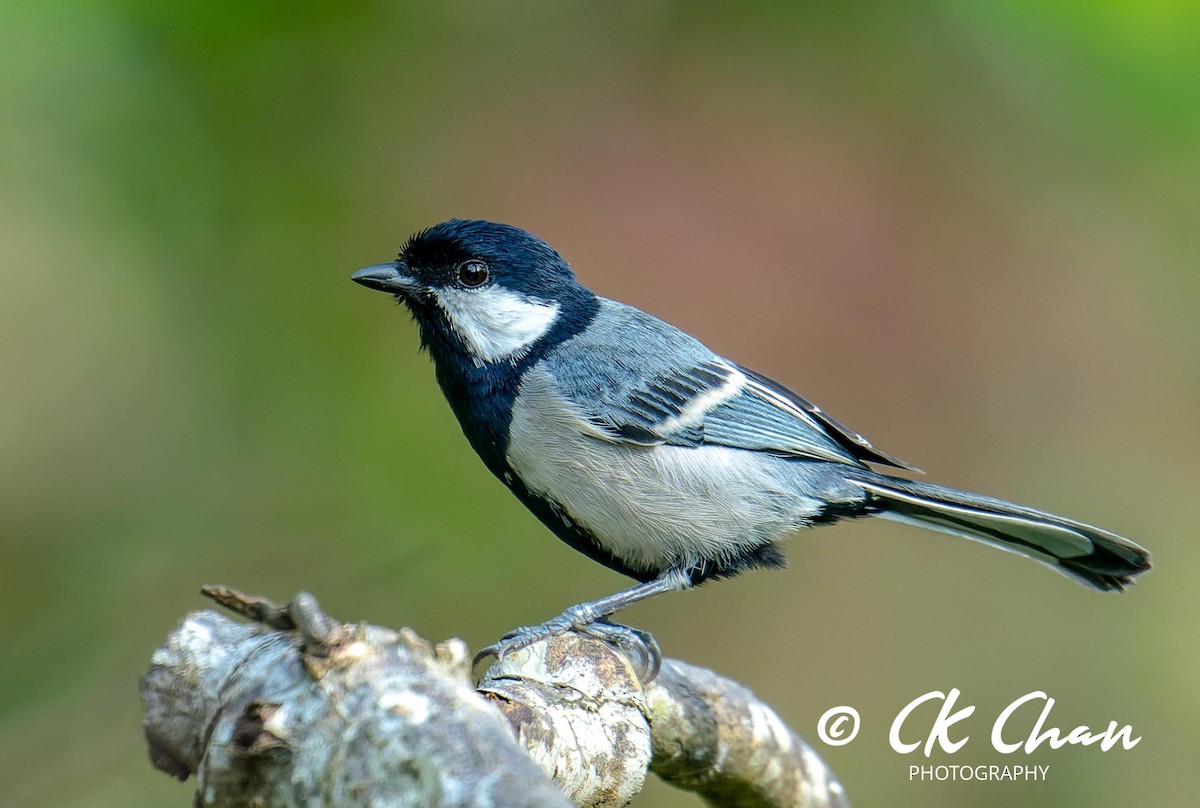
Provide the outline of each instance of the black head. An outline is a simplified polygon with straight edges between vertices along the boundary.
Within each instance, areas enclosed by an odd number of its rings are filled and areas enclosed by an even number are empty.
[[[359,269],[352,278],[367,287],[391,293],[408,306],[420,328],[423,341],[438,362],[466,360],[477,366],[499,363],[515,363],[539,347],[562,340],[582,327],[595,311],[597,299],[576,281],[571,268],[554,249],[533,235],[510,225],[478,220],[451,220],[416,234],[404,245],[396,262]]]

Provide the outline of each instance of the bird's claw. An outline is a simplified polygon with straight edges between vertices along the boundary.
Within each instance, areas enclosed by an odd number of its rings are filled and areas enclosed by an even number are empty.
[[[569,624],[560,622],[557,618],[539,625],[520,627],[504,635],[496,642],[480,650],[473,658],[473,666],[489,656],[494,656],[499,662],[506,656],[529,646],[564,634],[573,627]]]
[[[581,623],[572,622],[566,614],[539,625],[521,627],[504,635],[500,640],[480,650],[473,658],[473,667],[490,655],[500,661],[506,656],[534,644],[554,638],[573,630],[604,642],[625,656],[633,665],[641,682],[647,684],[657,676],[661,667],[661,650],[654,636],[648,632],[604,619]]]
[[[622,654],[633,664],[640,680],[643,684],[648,684],[656,678],[661,668],[662,657],[660,647],[655,637],[649,632],[602,618],[578,629],[583,633],[605,642]]]

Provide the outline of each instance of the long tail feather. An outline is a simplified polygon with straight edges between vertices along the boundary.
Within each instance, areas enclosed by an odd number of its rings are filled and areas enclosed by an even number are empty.
[[[1104,591],[1122,590],[1133,583],[1135,577],[1151,568],[1150,553],[1135,543],[1115,534],[1052,514],[989,497],[932,484],[901,479],[881,474],[868,473],[851,479],[870,494],[880,516],[979,541],[1041,562],[1085,585]]]

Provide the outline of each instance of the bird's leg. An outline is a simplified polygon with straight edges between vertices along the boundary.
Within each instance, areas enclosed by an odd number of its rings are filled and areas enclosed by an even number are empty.
[[[500,659],[509,654],[533,644],[575,630],[609,643],[633,658],[641,669],[642,681],[651,681],[658,672],[661,662],[661,653],[655,639],[647,632],[610,621],[609,616],[623,608],[661,593],[682,588],[687,580],[677,573],[667,573],[659,577],[596,600],[575,605],[565,610],[562,614],[539,625],[522,627],[508,633],[496,643],[481,650],[474,658],[475,663],[490,655]]]

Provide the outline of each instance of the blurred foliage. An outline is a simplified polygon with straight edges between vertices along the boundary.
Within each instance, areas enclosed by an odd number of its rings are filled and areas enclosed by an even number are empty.
[[[456,214],[508,220],[547,237],[595,289],[644,307],[792,386],[940,479],[1061,511],[1133,535],[1154,549],[1160,569],[1126,597],[1100,598],[1019,560],[887,525],[847,525],[796,539],[788,573],[764,574],[639,606],[627,616],[657,634],[667,652],[742,679],[807,736],[827,706],[855,704],[866,721],[854,745],[822,750],[858,804],[1183,805],[1196,794],[1200,605],[1187,576],[1200,560],[1194,533],[1200,214],[1200,6],[1175,0],[975,3],[384,3],[16,2],[0,24],[0,603],[0,805],[17,806],[187,805],[190,791],[149,769],[141,744],[135,683],[151,652],[209,581],[283,598],[308,588],[336,615],[483,642],[623,583],[551,539],[481,468],[458,433],[405,316],[347,281],[355,267],[387,258],[410,232]],[[1047,784],[915,784],[885,738],[890,718],[915,695],[952,686],[985,717],[1034,688],[1056,696],[1063,725],[1132,723],[1145,740],[1131,752],[1037,752],[1032,761],[1052,766]],[[982,723],[954,763],[1000,763]],[[696,804],[653,784],[638,805]]]

